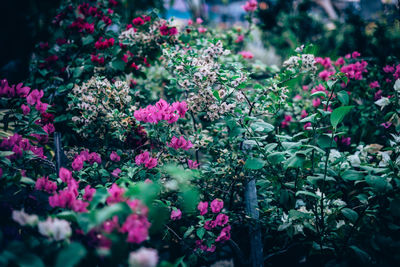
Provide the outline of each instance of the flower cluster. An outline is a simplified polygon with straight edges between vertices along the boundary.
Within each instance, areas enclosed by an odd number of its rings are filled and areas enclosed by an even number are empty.
[[[140,154],[135,157],[135,163],[138,165],[142,165],[143,163],[145,167],[149,169],[151,169],[157,166],[158,163],[157,158],[154,158],[150,157],[150,155],[148,151],[146,151]]]
[[[184,118],[187,111],[188,107],[185,101],[179,102],[175,102],[170,105],[165,100],[161,99],[154,105],[149,105],[145,108],[141,108],[134,112],[134,116],[139,122],[152,123],[158,123],[161,121],[166,121],[170,124],[176,122],[180,118]]]
[[[133,110],[131,103],[130,89],[127,83],[120,81],[110,82],[106,79],[92,77],[89,81],[84,83],[80,86],[76,85],[69,96],[71,100],[68,108],[77,114],[72,119],[76,126],[75,130],[86,138],[91,133],[102,137],[111,129],[117,130],[116,136],[121,139],[125,138],[124,133],[132,123],[132,119],[130,115]]]
[[[78,171],[82,169],[84,165],[84,162],[88,162],[90,164],[94,164],[95,162],[98,164],[102,163],[101,162],[101,156],[95,152],[89,153],[89,151],[87,150],[82,150],[79,155],[76,155],[72,163],[72,168],[74,171]]]
[[[168,146],[177,150],[179,149],[188,150],[193,147],[193,145],[190,140],[187,140],[182,136],[178,138],[174,136],[173,136],[169,144],[168,142],[167,145]]]

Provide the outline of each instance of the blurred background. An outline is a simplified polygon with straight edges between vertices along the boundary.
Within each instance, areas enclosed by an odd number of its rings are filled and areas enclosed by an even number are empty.
[[[257,29],[253,31],[248,47],[258,59],[269,65],[278,65],[300,44],[314,43],[318,49],[318,55],[335,57],[357,50],[365,57],[376,56],[378,61],[385,62],[390,55],[400,58],[400,13],[399,9],[400,0],[258,0]],[[30,60],[36,44],[42,41],[46,41],[51,33],[51,23],[56,13],[57,8],[63,0],[17,0],[13,1],[1,1],[2,13],[0,17],[0,78],[7,78],[12,82],[24,80],[27,76]],[[245,13],[242,7],[247,1],[216,0],[118,0],[121,13],[127,21],[137,15],[156,8],[163,18],[174,18],[176,25],[186,23],[188,19],[202,18],[206,26],[223,30],[231,26],[246,26]],[[73,2],[86,2],[77,0]]]

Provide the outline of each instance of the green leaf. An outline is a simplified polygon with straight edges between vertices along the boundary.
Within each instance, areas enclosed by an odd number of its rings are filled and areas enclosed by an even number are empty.
[[[272,164],[274,164],[274,165],[279,163],[285,160],[285,155],[284,157],[285,153],[283,152],[276,152],[269,154],[267,157],[268,161]]]
[[[247,169],[253,170],[257,170],[263,168],[266,162],[261,159],[257,158],[250,158],[246,160],[244,167]]]
[[[345,180],[352,181],[358,180],[362,180],[364,177],[364,176],[363,172],[358,171],[354,170],[347,170],[342,174],[342,178]]]
[[[194,230],[195,229],[194,226],[190,226],[186,231],[183,236],[185,238],[187,238]]]
[[[346,114],[349,113],[353,106],[342,106],[340,107],[335,109],[331,114],[330,119],[331,124],[335,129],[339,123],[342,122]]]
[[[327,96],[325,92],[323,91],[317,91],[311,94],[312,98],[313,96],[324,97],[325,98]]]
[[[82,43],[84,46],[89,44],[95,41],[92,35],[88,35],[88,36],[82,38]]]
[[[323,149],[331,148],[335,143],[332,139],[332,138],[326,135],[322,135],[318,137],[317,142],[318,146],[322,148]]]
[[[392,189],[392,187],[390,183],[383,177],[371,175],[369,175],[365,177],[366,182],[377,191],[380,192],[385,192],[388,190]]]
[[[302,154],[296,154],[287,159],[286,163],[285,164],[285,168],[301,168],[303,165],[305,158]]]
[[[340,90],[337,94],[337,96],[340,102],[344,105],[348,105],[349,103],[349,96],[347,92],[343,90],[341,92]]]
[[[115,68],[113,69],[118,70],[123,71],[125,68],[125,62],[122,60],[116,60],[111,63],[112,68]]]
[[[58,254],[56,262],[56,267],[72,267],[77,265],[81,260],[81,259],[85,257],[87,253],[86,248],[81,244],[76,242],[72,242],[69,246],[65,248]]]
[[[343,208],[341,211],[343,215],[353,223],[358,219],[358,213],[353,210],[349,208]]]
[[[18,266],[23,267],[43,267],[45,266],[41,259],[36,255],[31,253],[23,253],[23,254],[18,256],[16,259]]]
[[[205,228],[201,227],[202,228],[198,228],[196,232],[196,233],[200,240],[201,239],[202,239],[205,233]]]
[[[112,205],[111,206],[107,206],[95,212],[95,221],[96,225],[100,225],[100,224],[116,215],[123,214],[128,214],[132,212],[130,207],[124,202],[120,202]]]

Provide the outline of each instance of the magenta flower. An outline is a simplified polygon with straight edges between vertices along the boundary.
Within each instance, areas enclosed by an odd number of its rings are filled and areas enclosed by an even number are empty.
[[[199,202],[199,203],[197,207],[198,210],[200,211],[200,215],[205,215],[208,211],[208,202]]]
[[[217,226],[217,222],[212,220],[209,220],[205,222],[204,227],[206,230],[211,230]]]
[[[372,89],[381,87],[380,86],[380,85],[378,81],[373,81],[375,82],[371,82],[369,85],[369,87]]]
[[[314,99],[312,100],[312,104],[316,109],[321,103],[321,99],[319,98]]]
[[[124,201],[124,199],[123,195],[125,192],[125,190],[124,189],[119,187],[118,185],[114,183],[108,191],[109,195],[106,201],[108,205]]]
[[[239,43],[243,42],[244,38],[244,35],[238,35],[237,40],[236,38],[235,43]]]
[[[390,122],[385,122],[379,125],[383,126],[385,129],[387,129],[393,124]]]
[[[22,104],[21,107],[22,111],[24,115],[28,115],[30,112],[30,107],[28,105]]]
[[[19,83],[16,87],[16,92],[18,96],[23,97],[27,97],[30,91],[30,88],[26,86],[22,86],[24,85],[21,83]]]
[[[196,162],[198,161],[193,161],[189,159],[188,161],[188,165],[190,169],[197,169],[199,167],[199,163]]]
[[[308,112],[307,114],[306,110],[302,110],[301,113],[301,118],[304,118],[308,116]]]
[[[231,226],[226,226],[226,227],[222,229],[220,234],[215,241],[218,242],[222,242],[227,241],[229,240],[231,236],[230,234]]]
[[[35,189],[37,190],[41,190],[45,191],[50,194],[51,194],[55,193],[57,189],[57,185],[56,183],[49,180],[48,177],[42,177],[38,179],[37,180],[35,184]]]
[[[228,223],[229,219],[230,218],[226,215],[221,213],[222,214],[217,215],[216,220],[215,220],[217,225],[222,226],[223,226]]]
[[[91,187],[90,185],[87,185],[84,190],[85,190],[83,197],[84,200],[90,201],[92,200],[94,195],[96,191],[96,189]]]
[[[312,124],[311,126],[311,122],[306,122],[308,123],[305,123],[303,127],[305,131],[306,130],[310,130],[308,129],[311,128]]]
[[[110,160],[115,162],[119,162],[120,161],[120,157],[115,151],[112,151],[111,155],[110,153]]]
[[[255,0],[250,0],[246,2],[242,7],[244,10],[244,11],[248,12],[252,12],[256,10],[258,5],[257,1]]]
[[[211,202],[211,209],[213,213],[219,213],[222,209],[224,204],[222,200],[216,199]]]
[[[170,217],[173,220],[177,220],[181,219],[182,214],[181,210],[177,209],[173,209],[175,210],[172,210]]]
[[[237,54],[241,55],[244,59],[252,59],[253,57],[253,53],[249,51],[241,51]]]
[[[66,183],[68,183],[73,179],[72,176],[72,172],[67,169],[63,167],[61,167],[59,171],[59,176],[62,181]]]
[[[148,162],[145,163],[145,167],[149,169],[151,169],[157,166],[158,162],[156,158],[150,158]]]
[[[355,59],[358,57],[362,56],[361,55],[359,52],[355,51],[352,53],[352,58]]]
[[[74,171],[79,171],[83,168],[84,164],[84,158],[82,156],[78,155],[79,156],[75,157],[74,161],[73,161],[71,166]]]
[[[184,140],[186,139],[182,136],[178,138],[174,136],[172,138],[170,143],[166,143],[168,144],[166,145],[177,150],[181,148],[182,149],[187,151],[188,150],[193,147],[193,145],[190,140]]]
[[[33,106],[34,105],[38,103],[40,103],[40,99],[42,98],[44,94],[43,90],[38,91],[40,90],[34,89],[36,90],[30,91],[32,92],[28,95],[26,99],[28,104]]]
[[[118,168],[117,168],[113,170],[111,174],[112,176],[117,178],[121,172],[122,171]]]

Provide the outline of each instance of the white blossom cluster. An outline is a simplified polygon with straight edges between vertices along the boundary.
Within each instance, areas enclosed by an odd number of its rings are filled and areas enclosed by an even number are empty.
[[[187,100],[189,108],[193,113],[206,112],[206,117],[210,120],[216,120],[222,115],[233,111],[236,106],[235,102],[228,103],[228,97],[232,95],[236,96],[236,100],[240,102],[244,101],[244,98],[236,88],[248,78],[239,70],[230,76],[223,75],[225,70],[221,69],[221,65],[218,61],[220,57],[228,55],[230,51],[223,48],[221,40],[214,44],[208,44],[206,48],[198,49],[192,49],[188,52],[181,49],[172,52],[164,50],[164,55],[173,66],[179,84],[188,94]]]
[[[309,71],[314,72],[318,69],[317,68],[314,55],[310,54],[303,54],[300,56],[293,56],[288,59],[283,63],[283,67],[293,71],[295,71],[295,69],[300,69],[301,72],[305,72]]]
[[[106,79],[93,77],[88,81],[80,86],[76,84],[70,95],[69,109],[79,114],[71,119],[77,125],[76,130],[85,137],[94,132],[97,135],[102,136],[105,131],[126,128],[130,124],[132,112],[134,108],[131,104],[132,98],[130,95],[130,89],[127,83],[122,81],[118,81],[112,83]],[[89,128],[92,132],[88,131]]]
[[[23,210],[18,211],[17,209],[12,212],[12,219],[22,226],[26,226],[37,227],[40,234],[44,236],[49,237],[51,240],[58,241],[66,239],[70,237],[72,233],[72,230],[69,222],[65,220],[54,218],[49,217],[44,221],[39,221],[37,214],[31,214],[33,215],[28,214]]]

